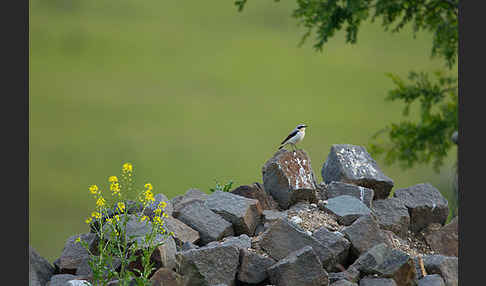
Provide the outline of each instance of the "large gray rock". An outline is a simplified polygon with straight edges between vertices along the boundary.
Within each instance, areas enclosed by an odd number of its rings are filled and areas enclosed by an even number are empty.
[[[328,184],[333,181],[338,181],[357,185],[372,189],[374,190],[374,199],[381,199],[387,198],[394,184],[390,178],[384,175],[374,159],[371,157],[364,147],[347,144],[336,144],[331,147],[330,152],[322,167],[321,174],[324,182]]]
[[[273,198],[273,197],[268,194],[264,191],[263,187],[260,183],[256,182],[251,185],[246,185],[240,186],[230,192],[233,194],[238,195],[251,199],[255,199],[259,201],[261,206],[263,210],[273,210],[278,208],[278,204]]]
[[[322,264],[326,269],[330,269],[336,264],[336,258],[331,250],[323,245],[316,239],[287,221],[286,220],[278,219],[260,236],[259,246],[270,255],[273,259],[278,260],[282,259],[292,252],[300,249],[306,246],[311,246]]]
[[[291,205],[299,201],[310,201],[317,202],[316,193],[316,181],[309,156],[302,150],[298,150],[293,152],[281,149],[270,159],[266,162],[262,169],[264,190],[274,198],[282,209],[286,209]]]
[[[396,282],[392,279],[388,278],[379,278],[365,277],[361,279],[360,282],[359,286],[397,286]]]
[[[206,246],[234,246],[238,248],[239,249],[246,249],[251,248],[251,244],[252,242],[250,237],[245,234],[243,234],[237,237],[227,237],[223,238],[221,241],[215,241],[211,242]]]
[[[159,193],[154,196],[155,201],[149,204],[144,210],[144,214],[150,217],[154,217],[154,212],[157,207],[158,207],[160,202],[165,202],[166,206],[164,210],[163,208],[163,212],[170,216],[172,215],[173,211],[173,207],[172,202],[164,195],[165,194]]]
[[[193,229],[181,221],[171,216],[164,219],[165,225],[164,223],[165,229],[169,232],[174,232],[174,240],[181,245],[186,242],[195,243],[199,241],[200,237],[199,232]]]
[[[195,230],[199,232],[201,243],[206,244],[212,241],[219,240],[225,237],[234,235],[234,231],[231,223],[227,221],[217,214],[212,211],[205,205],[203,201],[196,200],[183,204],[177,211],[177,217],[175,217]],[[174,210],[174,215],[176,215],[176,210]]]
[[[159,268],[152,276],[150,279],[151,285],[152,286],[185,286],[184,280],[182,276],[171,269],[167,268]]]
[[[184,195],[180,195],[173,198],[170,201],[173,207],[173,213],[172,215],[175,217],[178,215],[174,213],[174,211],[176,211],[182,206],[187,203],[189,203],[195,200],[204,201],[208,196],[209,195],[197,189],[189,189]]]
[[[459,285],[458,280],[458,257],[454,257],[439,255],[425,255],[423,258],[424,266],[427,274],[437,274],[441,276],[444,280],[446,286],[455,286]],[[417,278],[421,278],[419,274]]]
[[[458,232],[458,217],[454,217],[449,223],[438,230],[431,233],[425,236],[425,239],[428,245],[438,254],[449,256],[458,256],[459,239]]]
[[[348,281],[352,283],[358,283],[360,276],[360,274],[359,270],[358,270],[353,267],[350,267],[344,271],[338,272],[332,272],[328,273],[329,275],[329,282],[332,284],[341,280],[345,280]]]
[[[240,249],[240,263],[237,276],[237,279],[242,282],[253,284],[261,283],[268,278],[267,271],[268,268],[276,263],[275,260],[267,256],[265,256],[254,251],[246,249]]]
[[[288,256],[282,259],[277,263],[270,267],[267,270],[271,283],[280,286],[293,286],[297,285],[306,286],[325,286],[329,285],[328,274],[323,268],[317,256],[310,245],[304,247],[288,254]]]
[[[153,259],[157,268],[163,267],[166,268],[172,269],[176,267],[176,262],[175,255],[177,251],[175,241],[170,235],[163,244],[157,247],[152,255],[152,259]]]
[[[371,212],[369,208],[365,205],[358,199],[354,197],[347,195],[341,195],[341,196],[328,199],[327,203],[324,207],[324,211],[334,214],[337,218],[339,224],[344,225],[348,225],[352,224],[355,220],[361,216],[365,215],[369,215]]]
[[[342,233],[336,232],[332,232],[328,230],[324,227],[321,227],[311,235],[318,240],[321,244],[329,248],[333,254],[337,258],[337,262],[343,265],[345,265],[347,261],[350,246],[350,242],[346,239]]]
[[[344,280],[339,280],[329,285],[332,286],[358,286],[358,284],[342,279]]]
[[[61,274],[75,274],[77,269],[81,264],[85,263],[89,256],[89,252],[83,247],[81,243],[77,243],[76,240],[79,237],[84,241],[88,243],[89,248],[92,253],[97,253],[97,248],[98,238],[96,234],[90,233],[75,235],[68,238],[66,242],[58,262]]]
[[[233,228],[236,235],[245,234],[252,236],[254,234],[256,226],[258,225],[262,213],[262,209],[258,200],[250,199],[230,193],[221,191],[215,191],[205,200],[205,204],[208,208],[222,217],[229,222],[233,224]]]
[[[431,274],[433,275],[427,275],[422,278],[418,281],[418,286],[444,286],[446,285],[443,279],[440,275],[436,274]]]
[[[208,246],[176,253],[177,263],[177,272],[184,276],[188,286],[195,285],[208,286],[221,283],[229,285],[234,285],[235,279],[239,264],[239,249],[236,247],[231,245],[227,246],[216,246]]]
[[[410,219],[407,207],[404,204],[400,199],[396,198],[389,198],[382,200],[375,200],[373,203],[373,207],[372,211],[378,222],[381,228],[387,230],[391,231],[400,237],[405,239],[410,225]]]
[[[355,185],[341,182],[334,181],[326,186],[327,193],[327,199],[336,197],[346,195],[352,196],[358,199],[369,208],[371,208],[374,194],[374,190],[360,186]]]
[[[408,209],[410,216],[410,230],[417,233],[432,223],[439,223],[444,226],[449,213],[448,202],[437,189],[428,183],[424,184],[420,184],[407,188],[396,190],[393,196],[401,200]]]
[[[356,258],[364,253],[374,246],[386,242],[385,238],[378,225],[375,219],[370,215],[364,216],[355,221],[351,226],[344,228],[342,232],[345,236],[351,243],[350,249],[350,253],[354,259]]]
[[[44,286],[50,279],[54,274],[55,269],[46,259],[42,257],[29,245],[29,286]]]
[[[375,246],[359,257],[352,265],[354,267],[359,270],[362,275],[376,275],[380,278],[392,278],[396,282],[398,286],[411,286],[416,284],[416,275],[414,262],[412,258],[406,253],[388,246],[384,243]]]
[[[274,210],[264,210],[261,217],[263,225],[264,225],[264,230],[268,229],[269,226],[274,222],[279,219],[283,219],[286,220],[287,218],[287,214],[288,213]]]
[[[56,274],[58,275],[53,275],[49,281],[46,286],[70,286],[68,282],[68,281],[73,280],[78,278],[79,277],[71,274]]]

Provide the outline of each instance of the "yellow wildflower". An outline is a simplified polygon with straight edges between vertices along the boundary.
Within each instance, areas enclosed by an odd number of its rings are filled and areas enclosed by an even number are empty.
[[[170,231],[172,232],[169,232],[170,237],[171,236],[174,236],[174,232]]]
[[[125,209],[125,204],[123,202],[119,202],[117,203],[118,209],[119,209],[121,213],[123,213]]]
[[[117,221],[119,222],[120,220],[120,216],[118,215],[116,215],[114,216]]]
[[[115,182],[110,185],[110,189],[113,193],[111,194],[115,195],[116,194],[120,196],[120,188],[119,183]]]
[[[75,243],[80,243],[81,242],[81,238],[79,236],[75,241]]]
[[[164,212],[162,216],[166,218],[168,218],[168,215],[165,213]]]
[[[162,212],[162,209],[158,208],[154,210],[155,215],[160,216]]]
[[[90,224],[92,220],[91,216],[89,219],[88,217],[85,221],[86,224]]]
[[[110,218],[108,218],[107,220],[106,218],[106,222],[108,222],[110,224],[114,223],[112,222],[114,221]]]
[[[154,222],[159,225],[162,225],[163,223],[162,219],[158,216],[155,216],[153,219]]]
[[[101,195],[96,202],[97,207],[102,207],[104,206],[106,201],[105,200]]]
[[[149,190],[148,190],[144,192],[145,197],[145,201],[151,201],[151,202],[155,201],[155,199],[152,192]]]
[[[94,211],[96,212],[92,212],[91,217],[95,218],[96,219],[102,218],[101,217],[101,213]]]
[[[126,173],[128,173],[132,172],[133,168],[132,164],[130,163],[126,163],[122,165],[124,166],[123,167],[122,171]]]
[[[145,188],[149,189],[147,190],[152,190],[153,188],[153,187],[150,183],[146,183],[145,186]]]
[[[89,187],[89,191],[93,194],[97,194],[99,189],[97,185],[92,185]]]
[[[111,183],[119,182],[118,181],[118,180],[116,176],[110,176],[108,181]]]
[[[160,202],[159,203],[158,208],[165,209],[167,205],[167,203],[163,201],[162,201]]]
[[[149,219],[149,217],[144,215],[141,219],[141,222],[143,222],[148,219]]]

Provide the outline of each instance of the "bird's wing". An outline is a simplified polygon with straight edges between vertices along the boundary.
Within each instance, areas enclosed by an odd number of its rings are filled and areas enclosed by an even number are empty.
[[[286,139],[285,139],[280,143],[283,144],[288,140],[294,136],[298,133],[298,130],[295,130],[289,134]]]

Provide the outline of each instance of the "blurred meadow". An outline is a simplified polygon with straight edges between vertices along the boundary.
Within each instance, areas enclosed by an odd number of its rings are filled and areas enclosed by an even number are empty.
[[[384,73],[393,72],[405,77],[409,70],[432,71],[443,67],[441,61],[430,59],[431,35],[421,32],[414,40],[410,27],[398,35],[383,31],[379,23],[367,23],[359,33],[357,45],[345,45],[343,32],[334,37],[321,54],[312,48],[312,37],[300,48],[298,44],[304,31],[291,16],[296,1],[250,1],[242,14],[238,12],[232,1],[30,0],[29,143],[30,152],[29,175],[29,243],[51,262],[59,257],[66,239],[75,234],[89,232],[84,220],[95,206],[87,187],[93,183],[108,189],[108,175],[119,175],[123,162],[131,162],[134,168],[136,184],[152,183],[155,193],[161,192],[171,198],[191,188],[198,188],[208,193],[217,180],[223,183],[233,179],[235,186],[261,181],[261,166],[272,156],[281,140],[299,123],[308,123],[306,138],[299,146],[309,153],[317,179],[321,182],[320,171],[332,144],[343,143],[366,145],[374,133],[389,123],[402,121],[402,105],[383,100],[393,85]],[[376,158],[384,173],[395,181],[395,189],[429,181],[450,200],[452,187],[456,150],[452,151],[440,173],[435,173],[430,165],[404,170],[396,166],[386,166],[380,158]]]

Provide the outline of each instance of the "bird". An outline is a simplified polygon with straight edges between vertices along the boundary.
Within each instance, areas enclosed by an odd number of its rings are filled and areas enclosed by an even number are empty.
[[[299,124],[282,142],[278,149],[280,150],[281,149],[285,146],[289,144],[293,147],[295,152],[296,147],[295,144],[296,144],[303,140],[303,139],[305,135],[305,128],[309,126],[303,124]]]

